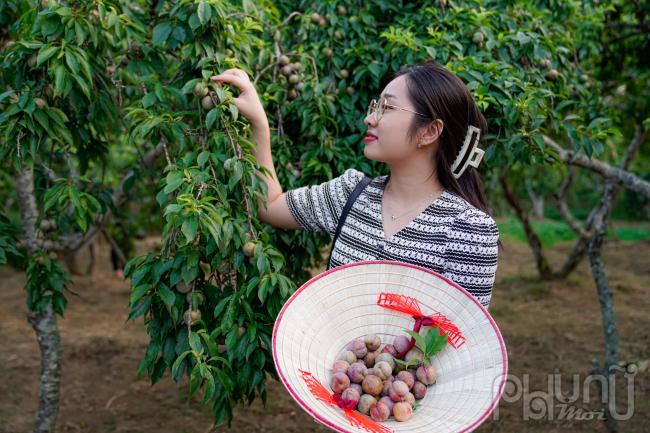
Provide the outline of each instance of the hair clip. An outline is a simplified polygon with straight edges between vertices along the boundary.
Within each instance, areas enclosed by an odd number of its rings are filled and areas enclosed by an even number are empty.
[[[481,161],[485,151],[477,147],[480,136],[480,129],[474,126],[470,125],[462,147],[452,166],[452,174],[456,179],[460,178],[469,165],[470,166],[477,168]]]

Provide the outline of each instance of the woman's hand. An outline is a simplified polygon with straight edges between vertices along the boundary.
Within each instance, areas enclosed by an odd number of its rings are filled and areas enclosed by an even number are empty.
[[[211,77],[211,80],[220,84],[225,83],[232,85],[238,88],[240,92],[239,96],[233,99],[236,106],[241,114],[248,119],[253,128],[260,126],[268,126],[268,120],[265,112],[255,88],[253,84],[250,80],[247,73],[241,69],[233,68],[222,72],[218,75]]]

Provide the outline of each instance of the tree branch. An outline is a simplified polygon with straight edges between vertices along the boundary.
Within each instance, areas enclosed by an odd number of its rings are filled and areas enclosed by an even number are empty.
[[[616,167],[595,159],[591,159],[584,155],[575,153],[565,149],[556,142],[546,135],[542,135],[545,144],[552,148],[557,152],[560,159],[565,163],[585,168],[598,174],[607,179],[613,179],[621,182],[624,187],[650,198],[650,182],[644,180],[638,176],[626,170]],[[646,134],[640,130],[637,130],[631,143],[637,149],[644,140]]]

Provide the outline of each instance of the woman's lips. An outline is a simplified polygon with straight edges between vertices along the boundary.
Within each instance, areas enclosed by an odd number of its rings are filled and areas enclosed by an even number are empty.
[[[371,142],[377,139],[377,137],[371,134],[367,134],[363,140],[366,144],[367,143]]]

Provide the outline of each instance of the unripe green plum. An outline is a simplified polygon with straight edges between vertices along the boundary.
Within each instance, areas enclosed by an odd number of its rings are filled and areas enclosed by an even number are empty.
[[[412,405],[406,402],[399,402],[394,404],[393,411],[393,415],[397,421],[404,422],[411,418],[413,411]]]
[[[345,16],[347,14],[347,10],[345,6],[341,5],[340,5],[338,6],[337,7],[337,13],[340,15]]]
[[[420,365],[423,361],[424,355],[422,351],[418,348],[414,347],[405,355],[404,360],[408,363],[409,363],[413,361],[417,361],[417,364]]]
[[[369,410],[371,418],[376,421],[381,422],[387,420],[390,416],[391,412],[387,405],[381,402],[377,402],[371,406]]]
[[[347,373],[352,383],[361,383],[367,374],[367,368],[363,362],[355,362],[350,365],[350,367],[347,372]]]
[[[201,314],[199,310],[187,310],[184,314],[183,319],[184,317],[184,323],[187,325],[194,324],[200,320],[201,320]]]
[[[289,76],[289,82],[293,84],[298,84],[296,83],[300,82],[300,78],[297,74],[293,74]]]
[[[282,74],[287,77],[288,77],[292,74],[293,70],[291,66],[292,65],[284,65],[280,70],[281,74]]]
[[[364,338],[364,342],[369,352],[370,351],[375,351],[380,348],[381,342],[380,337],[375,334],[369,334]],[[342,70],[341,73],[344,71],[346,70]]]
[[[311,16],[311,21],[314,23],[318,23],[321,17],[320,16],[318,13],[314,12]]]
[[[378,377],[373,375],[367,375],[363,380],[362,384],[362,388],[365,393],[370,394],[374,396],[378,396],[381,392],[383,388],[383,384],[382,380]]]
[[[408,385],[410,391],[413,387],[415,382],[415,378],[413,374],[411,372],[407,371],[402,371],[397,374],[397,379],[402,381]]]
[[[283,65],[288,65],[290,62],[290,58],[288,56],[284,55],[282,55],[279,60],[280,64]]]
[[[473,41],[478,44],[482,44],[483,43],[485,38],[482,32],[478,31],[474,33],[473,37]]]
[[[383,380],[387,380],[392,374],[392,370],[393,370],[391,366],[388,362],[384,361],[376,362],[374,368],[377,373],[377,377],[378,376]]]
[[[421,382],[417,381],[416,381],[412,389],[413,394],[416,400],[417,399],[421,399],[425,397],[426,395],[427,389],[426,385]]]
[[[333,365],[333,373],[340,372],[347,373],[348,369],[349,369],[350,365],[347,361],[341,360],[336,360]]]
[[[201,103],[202,107],[206,110],[210,110],[210,109],[214,108],[214,103],[212,99],[211,95],[207,95],[201,99]]]
[[[372,405],[377,403],[377,399],[371,395],[367,394],[363,394],[360,398],[357,409],[358,409],[358,411],[365,415],[368,415],[369,413],[370,408]]]
[[[357,359],[361,359],[365,357],[368,351],[368,350],[363,339],[357,339],[352,341],[348,347],[355,355]]]
[[[209,91],[208,86],[204,83],[200,82],[195,85],[193,89],[193,93],[195,96],[203,98],[203,97],[207,96]]]
[[[357,362],[357,358],[355,354],[351,351],[347,350],[339,357],[340,360],[344,360],[345,361],[349,364],[351,365],[356,362]]]
[[[416,374],[418,381],[419,381],[426,385],[431,385],[435,384],[437,377],[437,373],[435,368],[431,365],[427,365],[425,366],[420,366],[417,370]]]
[[[330,383],[331,389],[336,393],[341,393],[350,386],[350,379],[346,374],[341,372],[333,373]]]
[[[384,404],[389,408],[391,414],[393,409],[394,403],[388,396],[384,396],[380,398],[379,401],[380,402]]]
[[[355,405],[355,407],[358,403],[361,395],[361,392],[355,388],[351,387],[346,388],[342,393],[341,396],[342,400],[353,401]]]
[[[395,367],[395,361],[393,356],[389,353],[380,353],[375,359],[375,364],[376,364],[383,361],[387,362],[391,367],[393,370]]]
[[[399,354],[406,351],[407,350],[410,343],[410,337],[409,337],[402,335],[398,335],[400,336],[396,336],[393,342],[393,346],[398,354]]]

